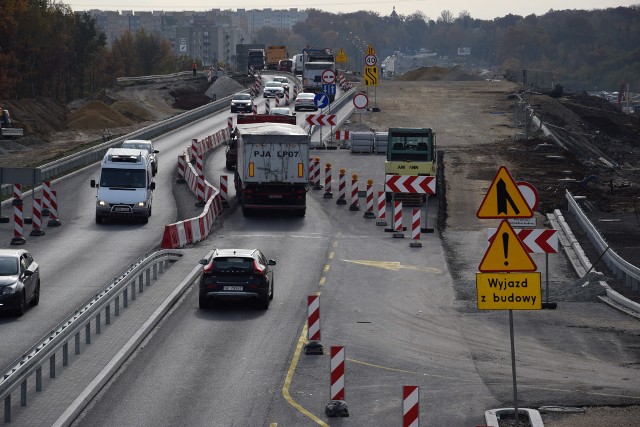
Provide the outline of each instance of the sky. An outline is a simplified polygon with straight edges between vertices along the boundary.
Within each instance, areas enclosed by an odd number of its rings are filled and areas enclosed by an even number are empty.
[[[261,9],[267,7],[274,9],[298,8],[299,10],[312,8],[334,13],[347,13],[361,10],[377,12],[381,16],[388,16],[395,6],[396,14],[409,15],[419,11],[429,18],[436,20],[444,9],[449,10],[456,18],[461,11],[467,11],[472,18],[490,20],[510,14],[525,16],[533,14],[542,15],[551,10],[579,9],[584,10],[601,9],[622,6],[640,5],[640,0],[559,0],[515,1],[510,0],[494,1],[462,0],[449,0],[445,2],[420,0],[309,0],[305,2],[298,0],[273,0],[262,2],[250,0],[75,0],[51,0],[55,3],[61,3],[69,5],[73,11],[82,11],[94,9],[109,10],[156,11],[204,11],[214,8],[223,10],[252,9]]]

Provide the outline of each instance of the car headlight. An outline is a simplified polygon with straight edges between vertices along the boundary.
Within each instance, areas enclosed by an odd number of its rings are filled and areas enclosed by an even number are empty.
[[[0,288],[0,295],[10,295],[15,293],[17,288],[17,282],[16,284],[4,286],[3,288]]]
[[[137,205],[139,207],[145,207],[146,205],[146,203],[144,202],[138,202]]]
[[[109,205],[108,203],[102,200],[100,200],[97,202],[98,206],[103,207],[108,207]]]

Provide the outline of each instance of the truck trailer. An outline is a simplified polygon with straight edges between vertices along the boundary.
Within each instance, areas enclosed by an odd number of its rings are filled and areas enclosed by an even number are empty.
[[[309,155],[309,138],[307,132],[298,125],[286,123],[269,123],[238,124],[235,133],[237,148],[237,162],[234,174],[236,194],[244,216],[248,216],[264,211],[287,211],[301,217],[306,214],[306,197],[308,181]]]
[[[286,48],[284,45],[279,45],[275,46],[268,46],[265,52],[266,58],[266,63],[265,68],[268,70],[278,70],[278,66],[280,61],[286,59],[288,56]]]

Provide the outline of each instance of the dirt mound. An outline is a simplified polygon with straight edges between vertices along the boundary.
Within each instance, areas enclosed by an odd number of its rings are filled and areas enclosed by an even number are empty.
[[[98,100],[94,100],[81,108],[69,114],[68,127],[75,130],[81,130],[107,128],[114,128],[128,126],[134,123],[133,121],[121,113],[111,108],[103,102]]]
[[[232,78],[225,76],[221,76],[206,90],[205,94],[211,98],[219,99],[228,96],[232,95],[237,92],[244,90],[246,88],[241,84]]]
[[[467,70],[462,69],[460,66],[456,66],[449,68],[435,66],[431,67],[422,67],[408,72],[398,77],[397,80],[406,81],[476,81],[483,80],[482,77]]]
[[[147,109],[134,102],[130,101],[117,101],[110,106],[112,109],[128,118],[129,119],[134,122],[139,122],[150,121],[154,119],[154,115]]]
[[[0,101],[0,105],[9,110],[13,121],[12,126],[17,127],[23,127],[26,135],[33,135],[41,138],[45,138],[53,132],[61,131],[66,128],[66,119],[68,111],[65,107],[54,100],[50,98],[39,97],[34,99],[22,99],[17,101],[11,100],[4,100]]]

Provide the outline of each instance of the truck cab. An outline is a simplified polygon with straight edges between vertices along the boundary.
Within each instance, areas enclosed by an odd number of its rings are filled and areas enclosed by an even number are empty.
[[[147,223],[152,211],[152,198],[155,187],[153,180],[153,172],[149,156],[145,155],[139,150],[127,148],[110,148],[105,155],[101,164],[100,177],[98,181],[90,180],[91,187],[97,189],[96,200],[96,213],[95,220],[98,225],[105,219],[121,219],[138,220]]]

